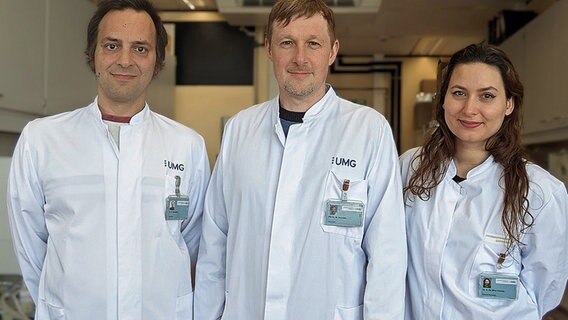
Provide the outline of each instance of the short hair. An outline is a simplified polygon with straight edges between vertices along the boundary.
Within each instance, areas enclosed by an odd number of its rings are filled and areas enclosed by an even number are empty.
[[[95,72],[95,65],[94,60],[100,23],[106,14],[115,10],[120,11],[128,9],[132,9],[138,12],[144,11],[152,18],[156,32],[156,60],[154,74],[156,74],[164,67],[165,51],[168,41],[167,33],[157,12],[154,6],[148,0],[103,0],[99,3],[98,8],[92,17],[88,25],[87,32],[87,47],[85,51],[87,58],[87,62],[93,72]]]
[[[333,12],[325,3],[323,0],[278,0],[273,6],[269,16],[266,34],[265,37],[270,43],[272,35],[274,23],[280,23],[285,27],[290,23],[292,19],[299,17],[304,17],[309,18],[317,14],[321,14],[328,24],[328,29],[331,40],[331,46],[336,39],[335,26],[335,20]]]

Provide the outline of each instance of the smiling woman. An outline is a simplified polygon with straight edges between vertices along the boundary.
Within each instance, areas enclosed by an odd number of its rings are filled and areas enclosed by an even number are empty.
[[[456,66],[450,80],[443,107],[445,120],[450,130],[455,136],[456,149],[471,148],[484,149],[489,138],[496,134],[501,127],[506,116],[510,115],[514,108],[512,97],[507,97],[503,82],[498,68],[484,63],[469,63]],[[463,176],[466,172],[459,172]]]
[[[409,151],[401,156],[402,174],[406,199],[406,222],[409,248],[407,280],[408,284],[407,319],[539,319],[560,302],[568,275],[568,196],[564,184],[536,165],[527,161],[520,140],[523,86],[514,67],[506,55],[496,47],[484,44],[475,44],[466,47],[453,55],[443,75],[436,103],[436,119],[439,125],[423,146]]]

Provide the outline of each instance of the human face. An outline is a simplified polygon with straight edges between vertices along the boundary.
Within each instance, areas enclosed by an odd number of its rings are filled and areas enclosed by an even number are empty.
[[[269,57],[273,63],[275,77],[278,83],[281,102],[286,106],[287,102],[298,101],[308,104],[308,108],[320,99],[325,93],[325,83],[329,67],[334,61],[338,51],[339,43],[336,39],[332,44],[327,23],[322,15],[317,14],[309,18],[299,17],[292,19],[288,25],[284,27],[278,21],[274,23],[271,41],[266,40],[265,45]]]
[[[458,148],[465,146],[472,147],[485,151],[485,145],[488,139],[498,132],[506,116],[512,113],[514,106],[512,98],[507,99],[503,81],[498,68],[484,63],[470,63],[456,66],[450,79],[444,102],[444,110],[445,120],[450,130],[456,137],[456,144]]]
[[[100,22],[95,53],[95,71],[98,84],[99,105],[103,108],[113,108],[110,106],[128,106],[139,109],[144,105],[146,90],[154,75],[156,60],[155,44],[156,40],[156,31],[152,20],[146,12],[137,12],[131,9],[117,11],[117,9],[106,14]]]

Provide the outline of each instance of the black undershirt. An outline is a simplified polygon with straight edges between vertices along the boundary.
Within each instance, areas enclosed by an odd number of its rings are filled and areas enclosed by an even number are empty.
[[[461,177],[457,175],[456,174],[453,178],[453,179],[456,183],[460,183],[466,180],[466,178]]]
[[[299,112],[289,111],[280,106],[279,109],[279,115],[280,119],[282,119],[293,122],[298,123],[303,123],[303,118],[305,114],[305,112]]]
[[[303,123],[303,118],[305,114],[305,112],[299,112],[289,111],[285,109],[280,106],[279,109],[279,116],[283,129],[285,135],[287,138],[288,131],[290,126],[299,123]]]

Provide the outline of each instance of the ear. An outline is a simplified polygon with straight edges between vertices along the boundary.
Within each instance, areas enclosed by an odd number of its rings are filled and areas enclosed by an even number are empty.
[[[510,115],[513,111],[515,107],[514,104],[514,102],[512,98],[508,98],[506,102],[506,107],[505,114],[506,116]]]
[[[339,41],[336,39],[333,44],[331,48],[331,50],[329,59],[328,66],[331,66],[334,62],[337,56],[339,48]]]
[[[269,59],[272,61],[272,55],[270,43],[268,39],[266,38],[265,37],[264,45]]]

